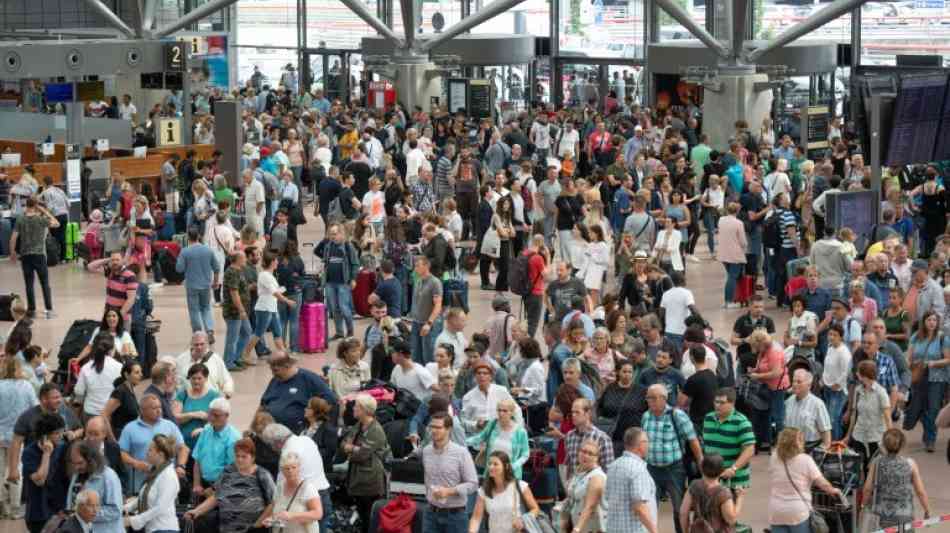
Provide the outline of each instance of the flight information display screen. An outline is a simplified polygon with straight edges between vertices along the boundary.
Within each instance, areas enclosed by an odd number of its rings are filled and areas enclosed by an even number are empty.
[[[947,88],[947,74],[928,74],[903,77],[900,82],[894,113],[894,118],[886,160],[886,165],[902,165],[924,163],[932,160],[939,130]]]

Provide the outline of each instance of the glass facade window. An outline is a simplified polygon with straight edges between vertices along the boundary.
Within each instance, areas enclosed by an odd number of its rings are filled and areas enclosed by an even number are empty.
[[[562,56],[585,58],[609,58],[642,59],[645,30],[644,0],[551,0],[559,2],[560,25],[559,46]]]

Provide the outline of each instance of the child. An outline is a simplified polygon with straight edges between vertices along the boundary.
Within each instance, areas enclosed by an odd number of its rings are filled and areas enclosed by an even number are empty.
[[[839,232],[838,237],[842,244],[840,249],[842,254],[850,260],[848,261],[854,261],[857,256],[857,251],[854,243],[856,239],[856,235],[853,230],[847,227],[843,227]]]
[[[455,242],[460,242],[462,239],[463,228],[464,224],[461,216],[457,210],[457,204],[455,200],[450,197],[443,202],[444,215],[446,222],[446,227],[452,234]]]
[[[575,172],[575,164],[573,151],[567,151],[561,163],[561,176],[566,178],[573,177]]]
[[[103,212],[99,209],[95,209],[90,216],[90,220],[83,239],[84,244],[89,248],[89,257],[86,262],[102,258],[103,252],[103,239],[102,235],[103,219]]]
[[[395,266],[390,259],[385,259],[381,262],[380,269],[382,274],[382,278],[378,283],[372,294],[387,304],[387,316],[397,319],[402,317],[402,287],[400,282],[394,275]]]

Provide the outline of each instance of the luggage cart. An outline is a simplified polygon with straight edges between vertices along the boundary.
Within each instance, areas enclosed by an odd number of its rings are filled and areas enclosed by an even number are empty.
[[[101,227],[101,232],[103,243],[104,257],[116,251],[124,252],[127,242],[124,236],[124,227],[119,224],[112,224]]]
[[[823,515],[829,526],[831,533],[857,533],[860,524],[859,517],[861,492],[864,484],[864,477],[861,456],[849,448],[845,448],[839,452],[835,451],[827,451],[819,446],[810,453],[824,476],[832,485],[841,490],[842,495],[840,499],[820,491],[813,491],[812,503],[815,510]]]

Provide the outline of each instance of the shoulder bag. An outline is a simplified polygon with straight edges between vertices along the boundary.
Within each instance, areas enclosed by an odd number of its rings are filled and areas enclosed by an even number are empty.
[[[677,444],[680,449],[683,463],[687,478],[691,480],[700,478],[699,466],[696,461],[691,448],[683,445],[682,434],[679,428],[679,424],[676,418],[676,408],[672,408],[669,412],[676,436]]]
[[[825,519],[820,513],[816,512],[810,503],[805,499],[797,486],[792,479],[786,462],[782,461],[786,474],[790,483],[795,491],[808,508],[809,512],[808,523],[812,533],[829,533],[830,529]]]
[[[519,502],[525,501],[520,486],[520,480],[514,480],[515,486],[515,493],[513,496],[513,516],[520,516],[524,527],[523,531],[526,533],[558,533],[551,522],[549,517],[541,511],[536,515],[528,511],[520,513],[520,507]]]
[[[860,533],[871,533],[880,529],[880,517],[875,513],[873,508],[876,500],[877,488],[880,477],[880,459],[878,459],[875,469],[875,479],[872,485],[872,493],[870,499],[861,511],[860,528]]]
[[[492,258],[499,258],[501,254],[501,238],[493,224],[486,232],[483,238],[480,250],[480,253]]]

